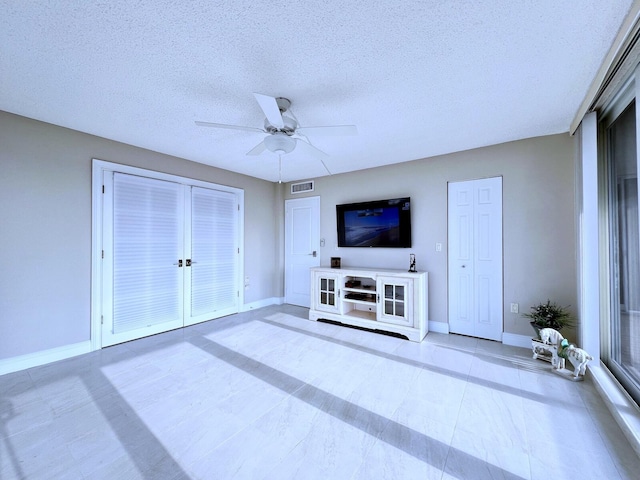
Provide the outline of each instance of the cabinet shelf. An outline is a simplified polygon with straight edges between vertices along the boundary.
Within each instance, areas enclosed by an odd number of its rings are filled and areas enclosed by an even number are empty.
[[[374,294],[377,292],[376,291],[375,287],[369,288],[370,289],[360,288],[353,288],[345,287],[344,286],[343,291],[348,292],[360,293],[367,294]]]
[[[367,311],[361,310],[352,310],[346,313],[345,313],[344,317],[350,317],[354,318],[367,320],[376,322],[377,323],[376,317],[376,313],[374,312]]]
[[[376,293],[366,292],[366,293],[358,291],[356,292],[351,291],[347,291],[344,295],[343,301],[354,302],[359,303],[376,304]]]
[[[351,299],[343,299],[343,302],[352,304],[357,305],[362,305],[373,306],[375,309],[376,303],[372,301],[355,300]]]

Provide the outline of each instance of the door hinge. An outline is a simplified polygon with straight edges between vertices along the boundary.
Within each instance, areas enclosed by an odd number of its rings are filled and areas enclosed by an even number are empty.
[[[240,251],[239,246],[237,249],[237,252],[239,255]]]
[[[105,191],[105,187],[106,186],[102,185],[102,192],[104,195]]]
[[[104,250],[102,250],[101,253],[101,258],[104,259]]]
[[[102,314],[101,316],[101,323],[103,326],[104,322],[104,318]]]

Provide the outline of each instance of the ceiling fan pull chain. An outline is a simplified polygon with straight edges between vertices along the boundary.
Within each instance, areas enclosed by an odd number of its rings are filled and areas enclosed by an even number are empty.
[[[281,176],[282,162],[281,163],[282,156],[283,155],[279,154],[279,184],[283,183],[282,182]]]

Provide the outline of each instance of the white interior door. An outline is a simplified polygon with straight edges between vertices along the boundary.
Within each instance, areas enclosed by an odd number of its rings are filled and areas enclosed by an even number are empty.
[[[319,246],[320,216],[320,197],[305,197],[307,198],[285,200],[285,302],[289,304],[310,307],[310,268],[320,266]]]
[[[502,205],[502,177],[450,183],[448,187],[448,282],[449,329],[453,333],[458,333],[488,339],[502,341],[503,327]]]
[[[238,203],[234,193],[192,186],[188,189],[187,210],[186,219],[189,227],[186,229],[185,274],[186,297],[185,326],[234,313],[239,312],[238,267],[239,259],[238,226]]]
[[[99,324],[95,329],[92,316],[92,335],[98,334],[100,348],[239,312],[242,299],[240,290],[242,227],[241,192],[233,190],[216,189],[214,185],[193,180],[194,184],[184,184],[179,177],[150,178],[130,167],[135,173],[103,170],[98,187],[102,192],[100,200],[101,231],[100,260],[100,301]]]
[[[106,304],[103,327],[103,347],[150,335],[182,326],[184,303],[182,256],[184,248],[184,208],[181,184],[120,173],[107,175],[105,182],[110,201],[105,202],[110,217],[107,222],[105,241],[105,261],[109,266],[105,273],[112,278],[104,283]]]

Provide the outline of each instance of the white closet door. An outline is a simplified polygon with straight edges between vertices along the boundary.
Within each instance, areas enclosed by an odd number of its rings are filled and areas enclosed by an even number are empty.
[[[503,329],[502,220],[502,177],[496,177],[477,180],[448,183],[448,267],[449,327],[451,332],[494,340],[501,341]]]
[[[184,198],[181,185],[171,182],[118,173],[113,173],[112,200],[113,232],[108,241],[112,242],[111,248],[106,248],[106,252],[112,252],[113,286],[112,295],[113,303],[109,318],[105,318],[103,330],[103,347],[183,326],[184,299],[184,288],[182,259],[184,250]]]
[[[239,258],[238,217],[239,213],[237,196],[233,193],[193,186],[190,190],[190,215],[186,215],[190,222],[187,241],[187,274],[187,308],[185,316],[185,324],[191,324],[234,313],[239,312],[238,269]]]

